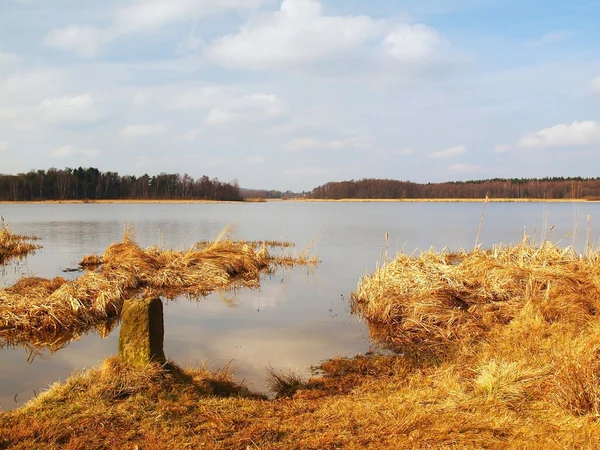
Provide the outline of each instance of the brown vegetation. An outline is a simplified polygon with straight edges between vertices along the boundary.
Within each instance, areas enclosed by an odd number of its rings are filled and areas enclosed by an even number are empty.
[[[34,236],[27,236],[15,234],[10,231],[8,227],[4,226],[0,226],[0,266],[15,258],[23,258],[43,246],[36,244],[32,242],[38,240],[38,238]]]
[[[0,448],[193,448],[238,449],[439,448],[472,449],[600,448],[600,308],[599,253],[591,248],[583,255],[548,244],[536,248],[525,242],[516,246],[454,253],[429,251],[414,257],[401,255],[362,280],[354,297],[354,308],[366,317],[375,337],[402,348],[403,354],[361,356],[351,359],[338,358],[322,363],[312,380],[271,370],[270,383],[278,395],[274,400],[257,399],[222,374],[220,379],[209,372],[182,371],[172,366],[155,366],[139,373],[110,360],[102,369],[75,376],[16,411],[0,414]]]
[[[58,349],[80,334],[97,327],[103,335],[111,330],[105,325],[118,319],[124,300],[136,295],[174,297],[185,294],[192,298],[199,298],[215,290],[224,290],[244,287],[257,288],[259,284],[261,275],[282,266],[317,264],[316,258],[309,258],[305,251],[296,256],[270,254],[265,243],[258,248],[255,243],[246,243],[242,241],[218,240],[207,245],[197,245],[184,252],[166,250],[155,247],[144,249],[126,237],[125,241],[108,246],[102,257],[87,256],[80,262],[81,266],[103,262],[98,272],[89,272],[75,280],[31,278],[22,279],[12,287],[0,290],[0,346],[25,343],[35,348],[48,347],[52,350]]]

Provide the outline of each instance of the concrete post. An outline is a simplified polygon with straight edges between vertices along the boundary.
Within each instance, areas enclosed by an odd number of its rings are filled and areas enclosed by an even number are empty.
[[[164,334],[163,307],[161,298],[150,298],[148,299],[132,299],[124,302],[122,313],[122,320],[119,339],[119,355],[122,361],[135,366],[144,366],[153,361],[160,362],[166,362],[163,348]]]

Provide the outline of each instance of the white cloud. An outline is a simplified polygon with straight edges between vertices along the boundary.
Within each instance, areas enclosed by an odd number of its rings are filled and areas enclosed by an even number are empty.
[[[496,153],[503,153],[509,151],[511,148],[511,146],[503,144],[499,144],[495,146],[494,145],[493,151]]]
[[[129,33],[144,32],[166,27],[178,23],[195,20],[208,15],[243,9],[254,9],[271,0],[168,0],[141,0],[123,7],[116,11],[109,26],[105,28],[97,28],[92,26],[71,24],[65,27],[51,30],[45,37],[43,41],[46,46],[67,51],[72,51],[86,58],[92,58],[98,55],[103,45]]]
[[[75,153],[75,148],[74,146],[66,145],[68,146],[64,146],[54,149],[51,153],[51,155],[56,158],[63,158],[71,155]]]
[[[447,169],[452,172],[459,173],[470,173],[479,171],[482,167],[479,165],[473,165],[465,163],[459,163],[449,166]]]
[[[51,151],[51,156],[55,158],[66,158],[70,156],[80,155],[86,158],[93,159],[97,158],[101,155],[102,151],[97,149],[78,149],[74,146],[70,145],[66,145],[55,149]]]
[[[404,149],[399,149],[394,151],[393,153],[397,155],[405,156],[409,156],[413,154],[414,154],[414,149],[410,148],[402,148]]]
[[[592,82],[591,86],[593,91],[597,93],[600,93],[600,75],[592,80]]]
[[[164,27],[174,24],[197,19],[209,15],[240,9],[255,9],[270,0],[171,0],[167,1],[161,0],[143,0],[122,8],[116,13],[115,24],[118,29],[125,31],[142,31]]]
[[[520,138],[517,146],[527,148],[561,147],[564,146],[585,146],[600,142],[600,124],[593,121],[584,121],[578,122],[576,121],[569,125],[565,124],[561,124],[532,133],[526,135]]]
[[[532,40],[527,42],[527,46],[532,47],[538,47],[555,43],[566,39],[569,35],[569,33],[564,31],[552,31],[554,32],[549,32],[537,39]]]
[[[279,10],[251,21],[242,27],[238,33],[217,39],[208,52],[217,62],[229,67],[248,69],[266,69],[296,66],[326,59],[357,48],[363,45],[370,39],[382,34],[382,23],[365,16],[322,16],[322,4],[316,0],[283,0]]]
[[[379,55],[407,64],[422,63],[438,56],[439,52],[448,42],[437,30],[423,24],[400,23],[388,20],[378,20],[371,17],[358,15],[336,16],[325,15],[320,0],[282,0],[279,10],[255,17],[240,28],[237,34],[224,36],[213,42],[207,54],[223,66],[240,69],[259,70],[290,68],[347,59],[359,59],[364,62],[368,57],[374,63]]]
[[[312,137],[307,137],[295,138],[287,142],[285,148],[287,151],[294,152],[314,150],[332,150],[355,149],[372,149],[373,145],[370,141],[357,135],[353,135],[344,138],[325,140]]]
[[[168,126],[161,124],[142,124],[138,125],[130,125],[126,126],[121,130],[120,135],[125,138],[138,138],[153,137],[162,134],[168,130]]]
[[[265,159],[263,156],[257,155],[255,156],[253,156],[245,158],[246,163],[251,164],[259,164],[265,161]]]
[[[202,133],[202,131],[198,129],[192,129],[187,132],[181,136],[181,139],[188,142],[192,142],[198,139],[198,138]]]
[[[212,108],[206,116],[204,120],[205,123],[211,125],[219,125],[228,123],[236,121],[239,117],[237,115],[230,112],[215,108]]]
[[[460,155],[465,153],[467,148],[463,145],[460,145],[432,153],[431,152],[430,157],[435,158],[448,158]]]
[[[96,122],[102,119],[102,114],[97,107],[94,98],[90,95],[86,94],[73,97],[50,98],[42,101],[38,108],[43,120],[49,123],[56,124],[72,124],[91,123]]]
[[[110,40],[110,34],[105,31],[89,26],[70,25],[66,27],[52,30],[45,36],[43,43],[47,46],[52,48],[74,52],[85,58],[92,58],[98,55],[103,42]]]
[[[382,44],[385,52],[392,57],[399,60],[408,61],[412,61],[425,60],[435,55],[439,48],[447,44],[447,40],[440,35],[436,30],[426,25],[420,24],[401,24],[386,36]]]
[[[7,146],[7,142],[5,141],[0,141],[0,152],[2,152],[6,150]]]
[[[171,109],[185,111],[208,110],[204,122],[210,125],[217,125],[238,122],[257,122],[272,119],[281,115],[284,108],[277,96],[273,94],[261,93],[243,94],[238,87],[206,86],[201,88],[176,95],[171,102]]]

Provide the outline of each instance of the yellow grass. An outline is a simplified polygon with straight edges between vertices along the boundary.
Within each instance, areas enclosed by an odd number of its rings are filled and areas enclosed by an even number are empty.
[[[135,295],[173,297],[185,294],[192,298],[199,298],[215,290],[227,290],[241,287],[258,288],[262,275],[283,266],[318,264],[316,258],[308,258],[304,252],[297,255],[270,255],[266,244],[261,244],[260,249],[243,241],[218,240],[208,245],[194,246],[186,251],[173,251],[152,247],[144,249],[126,236],[124,242],[113,244],[107,248],[101,258],[93,255],[85,257],[79,265],[102,262],[100,269],[95,272],[89,272],[75,280],[68,282],[60,278],[49,280],[38,278],[24,278],[8,289],[0,289],[0,346],[23,343],[35,348],[47,347],[56,350],[81,334],[95,327],[103,334],[109,333],[113,321],[119,317],[124,300]]]
[[[0,415],[0,448],[116,448],[312,449],[479,448],[508,449],[600,449],[600,287],[597,251],[590,249],[583,255],[547,243],[538,248],[525,243],[515,246],[455,253],[430,251],[414,257],[401,255],[362,280],[353,299],[355,310],[362,314],[373,331],[373,337],[395,345],[402,354],[361,356],[353,359],[332,359],[321,364],[318,376],[308,379],[271,370],[270,382],[279,395],[274,401],[253,397],[246,391],[215,382],[212,373],[172,369],[173,375],[160,374],[167,368],[154,367],[138,373],[109,361],[103,368],[73,377],[18,410]]]
[[[20,235],[12,233],[7,226],[2,226],[0,229],[0,265],[7,263],[10,260],[16,258],[23,258],[36,250],[41,248],[41,245],[35,244],[32,242],[38,239],[37,237]]]

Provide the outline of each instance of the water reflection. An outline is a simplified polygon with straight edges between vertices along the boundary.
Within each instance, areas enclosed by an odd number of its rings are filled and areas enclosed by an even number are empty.
[[[431,247],[456,249],[473,247],[482,210],[482,204],[320,203],[266,203],[253,204],[155,205],[1,205],[2,213],[16,233],[40,235],[44,248],[28,259],[0,273],[0,284],[10,286],[22,275],[74,279],[78,274],[63,274],[60,269],[76,266],[83,256],[92,253],[101,254],[107,246],[122,239],[125,223],[134,225],[139,243],[144,247],[159,244],[169,248],[186,248],[193,242],[213,239],[228,224],[237,224],[233,237],[251,240],[271,239],[293,241],[301,248],[318,237],[315,251],[322,261],[318,269],[308,275],[306,270],[283,271],[264,277],[259,290],[245,290],[223,296],[212,294],[195,303],[183,298],[165,302],[165,353],[183,367],[209,361],[211,365],[222,366],[232,360],[237,369],[237,378],[249,381],[254,388],[264,389],[265,368],[270,364],[276,369],[307,368],[321,360],[337,356],[350,356],[367,351],[370,345],[368,327],[349,313],[346,298],[354,291],[361,276],[372,271],[386,248],[385,233],[389,233],[389,254],[404,247],[407,253]],[[0,350],[0,409],[14,408],[52,382],[63,380],[73,371],[92,367],[116,352],[119,325],[105,340],[94,329],[51,356],[46,352],[29,364],[22,348]],[[555,224],[550,239],[557,241],[574,228],[575,210],[580,232],[575,244],[584,246],[587,214],[592,216],[592,242],[598,242],[600,228],[593,225],[600,216],[600,204],[491,204],[487,206],[480,241],[484,247],[499,243],[519,243],[524,229],[531,235]],[[572,235],[563,243],[572,244]]]

